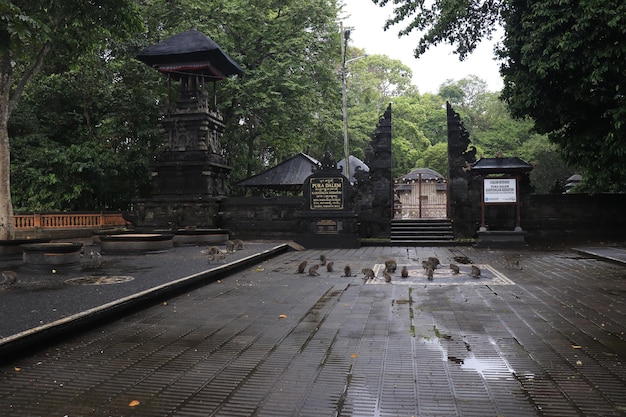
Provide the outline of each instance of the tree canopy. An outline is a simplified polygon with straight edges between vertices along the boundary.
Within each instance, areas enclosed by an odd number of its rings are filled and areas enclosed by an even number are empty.
[[[218,106],[227,124],[221,147],[232,168],[231,184],[262,171],[301,151],[319,159],[327,149],[337,156],[342,155],[341,60],[337,0],[243,1],[202,2],[195,0],[125,2],[121,0],[99,1],[89,6],[80,2],[73,14],[70,1],[49,10],[52,16],[64,12],[62,29],[50,29],[58,21],[46,15],[46,8],[27,2],[0,3],[4,15],[0,15],[0,35],[11,39],[10,47],[0,42],[5,71],[1,91],[12,93],[1,96],[0,108],[10,121],[0,133],[6,140],[0,154],[8,165],[8,136],[12,146],[10,194],[0,193],[2,203],[10,202],[0,210],[0,230],[10,224],[8,210],[36,211],[128,209],[136,197],[146,197],[151,185],[148,166],[164,140],[157,124],[178,89],[169,90],[166,77],[135,59],[137,53],[147,46],[193,27],[213,38],[244,70],[245,76],[218,82]],[[545,154],[554,155],[555,148],[545,144],[546,136],[530,132],[531,119],[513,120],[497,93],[486,91],[486,83],[476,76],[445,82],[437,94],[421,93],[411,83],[411,70],[403,63],[383,55],[368,55],[364,49],[348,47],[347,87],[350,154],[363,159],[378,120],[389,103],[393,105],[393,174],[398,177],[417,167],[431,168],[446,175],[447,132],[445,103],[448,99],[460,114],[477,148],[487,157],[501,150],[541,164],[542,193],[556,180],[571,175],[563,165],[553,164],[558,158],[540,158]],[[101,20],[103,26],[96,31],[88,23]],[[8,168],[0,160],[0,180],[6,180],[1,171]],[[230,195],[244,191],[232,186]],[[15,63],[7,71],[6,62]]]
[[[566,161],[580,169],[586,181],[598,190],[624,191],[626,187],[626,168],[623,162],[626,151],[626,100],[624,92],[626,45],[623,41],[626,35],[626,4],[620,0],[552,0],[540,1],[510,0],[456,1],[446,0],[429,3],[406,0],[395,0],[394,16],[387,21],[386,28],[405,21],[406,26],[398,32],[401,36],[417,30],[422,33],[415,50],[416,57],[422,54],[430,47],[442,43],[454,44],[460,59],[464,59],[483,39],[491,37],[501,25],[504,29],[504,38],[496,54],[503,61],[501,71],[504,81],[503,99],[507,102],[514,117],[520,118],[531,117],[538,133],[546,134],[559,148]],[[372,0],[375,4],[386,5],[390,0]]]
[[[140,28],[140,22],[135,1],[128,0],[103,0],[91,1],[71,0],[51,2],[42,2],[26,0],[0,1],[0,239],[13,238],[13,214],[10,181],[10,152],[8,128],[9,119],[29,82],[41,71],[48,57],[53,54],[56,63],[63,63],[70,65],[85,52],[93,53],[108,42],[136,33]]]

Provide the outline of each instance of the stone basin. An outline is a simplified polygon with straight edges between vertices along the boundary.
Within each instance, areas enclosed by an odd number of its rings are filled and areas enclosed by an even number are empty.
[[[0,255],[14,255],[21,256],[23,252],[21,246],[25,244],[44,243],[50,242],[52,239],[42,238],[34,238],[30,239],[26,238],[27,239],[18,239],[0,240]]]
[[[58,266],[78,264],[80,261],[80,253],[84,243],[78,242],[49,242],[45,243],[33,243],[21,245],[23,260],[25,264],[41,266]]]
[[[173,234],[147,233],[127,233],[123,234],[100,236],[100,240],[101,252],[116,252],[120,253],[127,252],[144,252],[164,250],[173,248]]]

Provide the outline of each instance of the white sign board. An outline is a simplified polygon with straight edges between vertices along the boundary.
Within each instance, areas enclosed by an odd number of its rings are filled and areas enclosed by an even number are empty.
[[[484,203],[517,203],[516,179],[484,179]]]

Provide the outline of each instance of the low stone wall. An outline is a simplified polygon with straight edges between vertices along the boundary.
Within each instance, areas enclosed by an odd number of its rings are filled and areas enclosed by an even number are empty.
[[[558,242],[593,240],[626,241],[626,216],[624,212],[626,208],[626,194],[596,194],[592,195],[582,194],[556,194],[554,195],[531,195],[527,207],[522,207],[522,227],[527,233],[527,239],[528,243],[549,242]]]
[[[521,223],[523,230],[527,233],[526,240],[530,244],[551,243],[562,243],[591,240],[626,241],[626,194],[564,194],[562,195],[531,195],[522,208]],[[275,197],[271,198],[251,197],[225,198],[220,204],[221,227],[231,232],[231,238],[252,239],[271,239],[294,240],[301,229],[300,220],[302,213],[302,197]],[[467,238],[475,237],[480,223],[480,206],[463,209],[465,215]]]
[[[272,239],[291,240],[295,239],[300,228],[300,221],[302,210],[303,198],[295,196],[282,196],[269,198],[257,197],[231,197],[220,201],[220,227],[229,230],[231,238],[246,239]]]

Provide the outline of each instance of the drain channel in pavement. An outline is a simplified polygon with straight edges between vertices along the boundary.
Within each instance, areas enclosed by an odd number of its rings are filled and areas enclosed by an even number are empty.
[[[104,285],[119,284],[129,282],[135,279],[134,277],[128,276],[121,276],[99,275],[94,276],[85,276],[73,278],[64,281],[69,284],[82,285]]]

